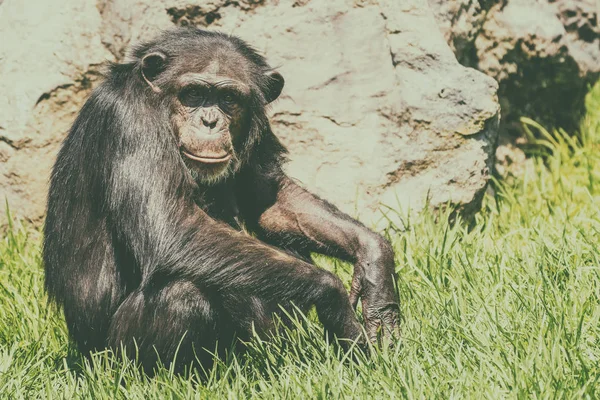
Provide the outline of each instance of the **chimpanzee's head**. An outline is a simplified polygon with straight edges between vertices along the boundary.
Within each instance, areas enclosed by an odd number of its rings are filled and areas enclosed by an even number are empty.
[[[283,77],[272,69],[260,55],[240,39],[223,34],[187,28],[164,33],[157,41],[138,48],[135,55],[139,62],[141,75],[146,84],[168,105],[172,129],[177,141],[182,158],[195,179],[203,184],[212,184],[236,172],[247,159],[253,146],[260,138],[260,134],[268,125],[264,110],[266,105],[276,99],[281,93],[284,83]]]

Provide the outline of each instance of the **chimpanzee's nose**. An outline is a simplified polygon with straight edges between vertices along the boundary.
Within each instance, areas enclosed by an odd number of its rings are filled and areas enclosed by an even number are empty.
[[[202,123],[203,121],[204,126],[211,128],[209,129],[214,129],[216,125],[218,120],[217,116],[211,115],[206,115],[201,117]]]

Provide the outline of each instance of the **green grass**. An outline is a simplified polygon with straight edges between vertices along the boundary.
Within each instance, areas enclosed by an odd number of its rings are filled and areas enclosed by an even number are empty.
[[[43,290],[43,273],[40,262],[40,232],[15,225],[3,236],[0,245],[0,398],[252,398],[483,398],[598,398],[600,389],[600,84],[595,87],[587,103],[590,110],[578,136],[546,132],[530,120],[523,121],[539,139],[524,175],[495,183],[495,194],[486,196],[483,209],[470,229],[464,224],[449,225],[430,214],[412,218],[407,231],[389,233],[397,252],[403,323],[403,341],[389,349],[375,351],[371,358],[350,363],[324,342],[321,329],[312,315],[298,323],[299,328],[269,342],[253,341],[246,356],[233,356],[217,365],[205,383],[196,374],[176,376],[163,368],[153,380],[141,375],[131,362],[118,363],[107,351],[94,357],[90,365],[70,346],[63,318],[48,307]],[[349,266],[320,257],[320,264],[337,271],[349,282]]]

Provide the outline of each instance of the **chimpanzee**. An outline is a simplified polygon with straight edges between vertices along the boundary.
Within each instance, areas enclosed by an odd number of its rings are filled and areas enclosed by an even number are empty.
[[[301,188],[281,170],[287,151],[271,131],[265,107],[280,96],[285,80],[255,50],[237,37],[190,28],[179,28],[164,32],[154,40],[135,47],[128,62],[110,65],[104,82],[94,91],[83,107],[62,146],[52,172],[48,202],[43,253],[46,274],[45,287],[51,299],[63,309],[71,337],[84,354],[108,347],[136,358],[149,371],[159,360],[177,368],[195,361],[209,365],[214,346],[271,329],[274,315],[292,304],[304,312],[314,306],[327,333],[338,338],[360,339],[363,331],[353,312],[360,297],[367,334],[372,341],[380,331],[394,333],[398,328],[398,302],[394,288],[394,253],[388,242],[330,204]],[[338,277],[311,264],[311,251],[354,262],[354,275],[349,296]]]

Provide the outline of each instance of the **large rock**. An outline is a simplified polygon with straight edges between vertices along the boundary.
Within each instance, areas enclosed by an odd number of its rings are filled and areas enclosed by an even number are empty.
[[[478,69],[497,80],[500,84],[499,95],[502,106],[503,119],[508,122],[516,121],[520,116],[528,116],[551,126],[561,126],[570,130],[576,130],[584,110],[584,98],[590,85],[597,81],[600,71],[600,28],[598,24],[599,3],[595,0],[507,0],[497,1],[481,0],[477,1],[467,0],[448,1],[444,0],[429,0],[447,40],[452,47],[461,63]]]
[[[497,82],[474,70],[461,66],[446,43],[427,4],[419,0],[330,0],[249,0],[234,2],[223,0],[200,1],[184,0],[104,0],[88,13],[102,18],[103,24],[87,24],[94,34],[76,44],[93,53],[84,58],[95,64],[96,56],[124,58],[129,45],[173,24],[189,24],[235,34],[245,39],[266,55],[271,64],[277,66],[287,80],[283,94],[271,111],[274,130],[290,150],[291,158],[287,171],[310,189],[368,223],[379,220],[381,205],[397,210],[419,210],[428,202],[434,206],[452,203],[470,212],[477,209],[488,180],[495,146],[499,108],[496,98]],[[35,209],[41,217],[45,190],[37,190],[26,195],[12,193],[11,207],[17,211]],[[54,117],[61,123],[33,135],[39,140],[62,137],[73,115],[64,112]],[[29,104],[24,116],[39,123],[38,110],[51,100],[44,97],[37,105]],[[81,101],[77,92],[58,108],[53,102],[54,112],[80,107]],[[78,77],[73,77],[65,91],[83,87],[74,83],[87,73],[83,67]],[[18,149],[11,148],[10,160],[29,150],[28,143]],[[38,173],[45,176],[53,155],[50,151]],[[2,8],[23,2],[7,0]],[[53,90],[36,91],[38,97]],[[391,212],[390,217],[398,221],[398,216]],[[12,185],[2,190],[13,192]],[[22,188],[29,182],[21,180]]]

